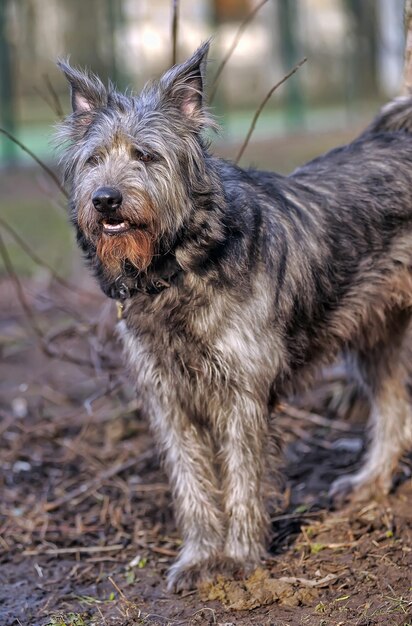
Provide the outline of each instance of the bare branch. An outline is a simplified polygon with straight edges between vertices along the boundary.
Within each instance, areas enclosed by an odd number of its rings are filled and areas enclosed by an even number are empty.
[[[227,63],[238,45],[243,33],[251,21],[259,11],[267,2],[269,0],[262,0],[248,15],[239,27],[235,35],[231,45],[228,51],[221,62],[218,68],[213,81],[212,85],[212,89],[209,98],[209,104],[211,104],[216,94],[220,77]]]
[[[171,66],[175,65],[177,62],[177,43],[178,33],[179,11],[179,0],[172,0],[172,12],[173,10],[172,19],[172,53]]]
[[[250,140],[252,134],[254,130],[258,119],[264,107],[274,92],[300,68],[307,60],[306,56],[287,74],[279,81],[272,87],[258,108],[253,118],[251,125],[244,141],[235,160],[236,165],[239,162]]]
[[[32,158],[46,173],[53,181],[63,195],[68,199],[68,193],[61,184],[58,178],[50,168],[42,161],[28,148],[9,132],[3,128],[0,128],[0,133],[4,134],[7,137],[18,146]]]
[[[36,86],[34,88],[34,92],[42,99],[53,112],[54,113],[55,113],[53,104],[49,99],[48,95],[45,94],[41,89]]]
[[[0,226],[4,228],[13,238],[25,253],[39,266],[47,269],[55,280],[64,287],[78,294],[79,290],[56,272],[49,264],[38,256],[14,229],[4,218],[0,217]]]
[[[50,95],[52,100],[52,104],[49,104],[56,115],[60,119],[64,119],[64,112],[58,94],[56,92],[48,74],[44,74],[43,77],[47,89]]]
[[[43,77],[46,87],[46,93],[41,89],[37,87],[34,87],[34,91],[40,96],[52,111],[60,120],[63,119],[64,115],[63,109],[61,105],[59,97],[54,88],[52,84],[48,75],[44,73]]]

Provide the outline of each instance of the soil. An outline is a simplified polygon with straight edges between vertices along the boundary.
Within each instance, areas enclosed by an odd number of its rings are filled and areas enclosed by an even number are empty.
[[[89,282],[70,288],[55,280],[20,283],[16,277],[0,282],[1,321],[0,326],[1,373],[0,380],[0,480],[2,499],[0,506],[0,620],[1,626],[179,624],[238,624],[342,626],[405,626],[412,624],[412,577],[411,458],[406,458],[400,463],[396,489],[387,499],[346,505],[335,509],[327,497],[328,487],[336,475],[356,469],[363,453],[367,406],[351,389],[339,364],[325,371],[309,395],[287,400],[275,417],[285,439],[280,485],[268,484],[267,495],[273,503],[271,553],[260,569],[245,581],[220,580],[197,591],[178,595],[166,592],[164,575],[179,548],[180,538],[174,521],[169,489],[146,424],[138,414],[133,392],[120,365],[119,348],[113,335],[115,312]],[[26,296],[15,297],[19,285]]]

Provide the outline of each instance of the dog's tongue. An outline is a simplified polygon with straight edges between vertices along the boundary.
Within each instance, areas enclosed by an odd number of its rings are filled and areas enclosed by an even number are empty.
[[[128,230],[129,230],[130,226],[128,222],[127,221],[117,222],[104,221],[103,224],[103,232],[109,234],[117,234],[122,233]]]

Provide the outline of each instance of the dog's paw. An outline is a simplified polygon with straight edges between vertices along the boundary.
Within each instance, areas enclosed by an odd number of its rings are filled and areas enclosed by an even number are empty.
[[[375,499],[381,499],[388,495],[392,486],[392,477],[388,475],[372,475],[364,471],[350,475],[344,475],[333,482],[329,490],[329,497],[336,502],[341,503],[350,500],[354,502],[362,502]]]
[[[214,562],[212,570],[213,578],[215,579],[219,576],[230,579],[241,580],[245,578],[256,568],[256,564],[249,563],[229,556],[222,556]]]
[[[328,495],[330,499],[339,503],[342,503],[349,499],[355,488],[353,480],[351,476],[345,476],[340,477],[333,482],[329,489]]]
[[[239,580],[245,577],[249,571],[245,564],[229,557],[221,557],[215,556],[200,562],[181,564],[177,561],[171,568],[168,575],[168,590],[176,592],[194,590],[204,583],[213,582],[219,576]]]
[[[181,564],[177,561],[169,570],[167,581],[167,589],[174,592],[189,591],[197,588],[202,583],[212,580],[213,576],[211,569],[209,560],[204,561]]]

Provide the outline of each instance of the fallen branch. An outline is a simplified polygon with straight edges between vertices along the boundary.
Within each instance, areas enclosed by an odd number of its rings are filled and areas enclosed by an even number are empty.
[[[307,421],[318,426],[325,427],[343,432],[350,432],[353,427],[349,424],[340,420],[334,419],[328,419],[320,415],[296,407],[286,403],[281,403],[277,408],[277,410],[289,417],[294,419]]]
[[[303,511],[305,512],[297,513],[283,514],[272,517],[270,519],[271,522],[274,522],[290,520],[300,520],[304,518],[311,517],[316,518],[321,515],[321,511]]]
[[[124,549],[124,544],[115,544],[110,546],[81,546],[69,548],[61,548],[51,549],[41,550],[43,549],[35,550],[26,550],[22,553],[24,557],[25,556],[34,556],[47,555],[56,556],[66,554],[87,553],[89,554],[106,552],[117,551]]]
[[[318,587],[324,587],[338,580],[339,576],[333,573],[329,573],[324,577],[320,579],[316,580],[312,580],[304,578],[298,577],[281,577],[277,580],[290,584],[298,584],[305,587],[315,588]]]
[[[298,70],[307,60],[306,56],[287,74],[279,81],[272,87],[258,108],[253,118],[251,125],[244,141],[235,160],[235,164],[237,164],[241,158],[250,140],[252,134],[254,130],[258,119],[264,107],[274,92],[275,91],[294,74],[298,71]]]
[[[147,545],[148,549],[153,552],[162,555],[172,557],[176,557],[179,553],[175,550],[159,547]]]

